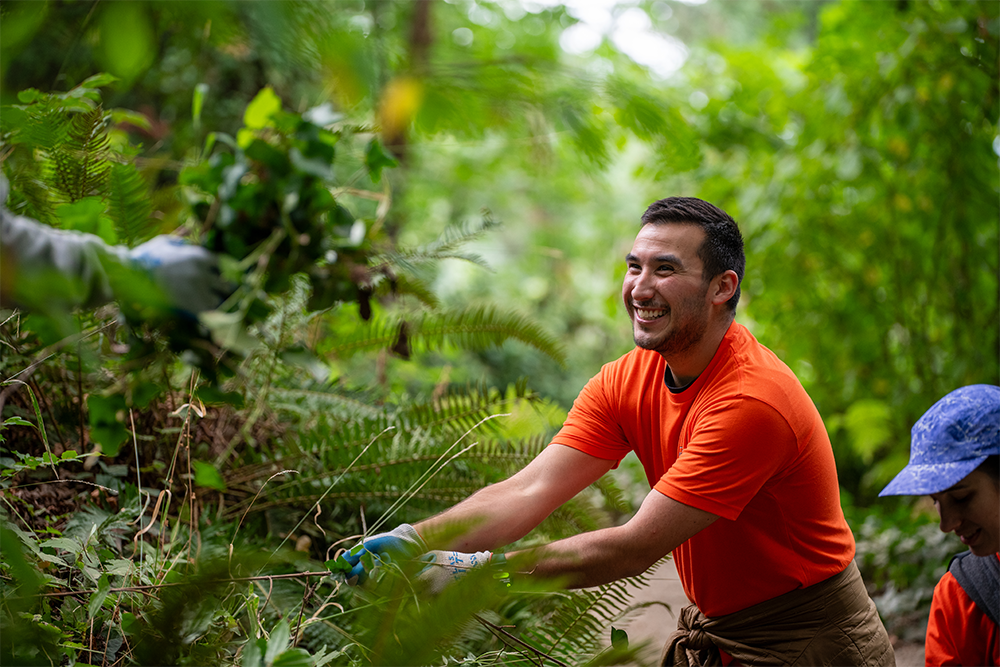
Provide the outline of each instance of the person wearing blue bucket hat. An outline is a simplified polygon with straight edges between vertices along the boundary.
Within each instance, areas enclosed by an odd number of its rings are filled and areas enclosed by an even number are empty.
[[[1000,493],[1000,387],[989,385],[972,385],[952,391],[930,408],[912,427],[910,462],[879,495],[930,495],[940,515],[940,529],[945,532],[955,532],[969,550],[953,558],[948,570],[935,588],[926,636],[925,665],[1000,665]]]

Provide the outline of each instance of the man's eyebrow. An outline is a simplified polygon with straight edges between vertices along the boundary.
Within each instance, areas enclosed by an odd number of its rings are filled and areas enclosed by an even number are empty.
[[[679,267],[683,267],[683,263],[677,255],[670,254],[657,256],[652,258],[652,263],[658,263],[656,264],[666,263],[673,264]],[[627,263],[641,263],[641,259],[637,256],[631,253],[628,253],[625,258]]]

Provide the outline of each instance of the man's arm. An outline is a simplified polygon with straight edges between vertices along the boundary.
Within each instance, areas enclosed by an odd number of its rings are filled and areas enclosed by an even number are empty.
[[[10,213],[0,200],[0,308],[16,307],[41,312],[97,307],[115,299],[159,305],[166,310],[193,317],[198,313],[216,308],[233,289],[219,275],[217,257],[206,249],[171,236],[159,236],[133,249],[109,245],[95,235],[55,229],[32,219]]]
[[[417,531],[431,549],[443,549],[467,552],[490,550],[509,544],[525,536],[556,509],[610,470],[615,462],[598,458],[563,445],[551,444],[524,468],[507,480],[486,487],[450,509],[415,525]]]
[[[653,489],[648,495],[636,515],[624,525],[580,534],[530,551],[516,552],[506,555],[513,571],[529,571],[535,576],[548,578],[567,577],[569,587],[589,587],[640,574],[685,541],[714,522],[718,516],[676,501]]]

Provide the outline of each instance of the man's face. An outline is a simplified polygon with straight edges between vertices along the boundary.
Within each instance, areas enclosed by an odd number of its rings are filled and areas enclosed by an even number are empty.
[[[966,546],[977,556],[986,556],[1000,551],[1000,485],[988,474],[979,470],[975,470],[957,484],[942,492],[930,495],[940,514],[940,529],[944,532],[955,532]]]
[[[697,253],[705,237],[705,231],[692,223],[645,224],[638,233],[631,251],[626,257],[627,271],[623,283],[623,300],[633,325],[633,335],[636,346],[656,351],[667,357],[685,351],[700,340],[706,331],[709,319],[708,285],[702,276],[702,263]]]

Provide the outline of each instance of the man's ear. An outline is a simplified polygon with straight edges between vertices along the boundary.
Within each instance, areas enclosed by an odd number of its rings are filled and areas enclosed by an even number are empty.
[[[730,269],[712,279],[712,284],[710,288],[711,300],[713,304],[718,305],[724,304],[730,300],[736,292],[739,283],[739,279],[736,273]]]

